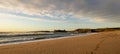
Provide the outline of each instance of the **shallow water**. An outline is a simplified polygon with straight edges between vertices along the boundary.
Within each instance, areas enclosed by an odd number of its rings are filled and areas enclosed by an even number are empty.
[[[86,33],[77,34],[71,33],[57,33],[51,34],[45,33],[47,34],[43,33],[45,34],[34,35],[30,35],[28,34],[25,36],[24,34],[20,33],[22,35],[18,35],[19,33],[18,34],[14,33],[16,34],[12,33],[14,34],[11,34],[7,35],[9,34],[4,34],[0,35],[0,44],[14,43],[21,42],[30,41],[37,40],[48,39],[53,38],[64,37],[68,36],[81,35],[85,35]]]

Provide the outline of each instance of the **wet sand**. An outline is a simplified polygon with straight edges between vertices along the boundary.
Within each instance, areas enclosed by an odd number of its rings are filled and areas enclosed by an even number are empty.
[[[96,34],[94,34],[86,36],[80,36],[67,38],[59,39],[45,41],[35,42],[28,43],[18,44],[10,45],[0,46],[0,54],[120,54],[120,31],[115,31],[113,32],[103,32]]]

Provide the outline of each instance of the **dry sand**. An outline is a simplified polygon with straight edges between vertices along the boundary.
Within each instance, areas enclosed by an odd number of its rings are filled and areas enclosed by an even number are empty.
[[[112,32],[104,32],[96,34],[94,34],[86,36],[81,37],[77,36],[79,37],[74,37],[61,39],[53,40],[45,41],[30,43],[19,44],[11,45],[4,46],[0,46],[0,54],[120,54],[120,31],[116,31]]]

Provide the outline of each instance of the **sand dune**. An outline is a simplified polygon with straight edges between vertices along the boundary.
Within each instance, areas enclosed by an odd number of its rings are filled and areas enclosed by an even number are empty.
[[[112,32],[104,32],[96,34],[94,34],[86,36],[81,36],[68,38],[53,40],[39,42],[29,43],[19,44],[4,46],[0,46],[0,54],[120,54],[120,31],[116,31]]]

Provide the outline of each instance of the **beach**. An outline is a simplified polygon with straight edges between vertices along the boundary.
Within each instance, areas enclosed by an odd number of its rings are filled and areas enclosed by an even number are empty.
[[[79,36],[66,38],[62,38],[53,40],[40,41],[25,43],[18,44],[6,45],[0,46],[0,54],[120,54],[120,31],[113,31],[111,32],[100,32],[96,34],[93,34],[85,36]]]

